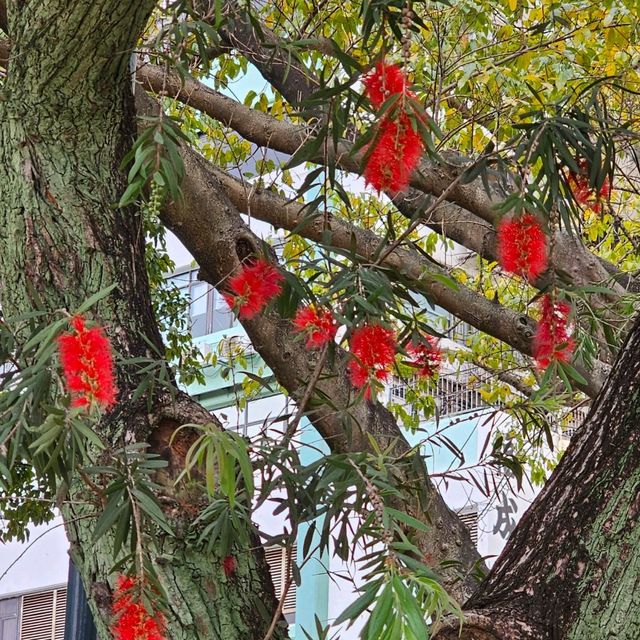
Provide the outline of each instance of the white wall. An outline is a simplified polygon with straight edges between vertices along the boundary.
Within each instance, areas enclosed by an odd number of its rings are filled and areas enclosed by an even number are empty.
[[[68,544],[61,519],[57,518],[52,522],[46,525],[34,526],[30,527],[30,539],[28,543],[13,542],[5,543],[0,546],[0,597],[27,591],[33,591],[66,583],[68,575]]]

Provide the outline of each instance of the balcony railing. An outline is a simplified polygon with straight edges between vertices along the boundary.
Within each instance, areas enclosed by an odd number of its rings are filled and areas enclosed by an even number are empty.
[[[465,365],[458,370],[441,373],[435,384],[434,396],[438,410],[440,416],[451,416],[481,408],[485,406],[480,390],[481,386],[488,381],[489,375],[483,370],[472,365]],[[415,382],[415,379],[403,380],[395,377],[389,389],[389,398],[392,402],[407,403],[407,392]]]

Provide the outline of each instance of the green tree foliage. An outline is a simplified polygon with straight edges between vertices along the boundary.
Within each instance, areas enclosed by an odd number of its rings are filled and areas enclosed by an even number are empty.
[[[119,159],[127,184],[110,206],[121,215],[139,212],[155,321],[165,337],[165,353],[146,335],[147,354],[116,353],[116,367],[130,382],[130,402],[144,402],[151,415],[159,401],[170,404],[182,396],[177,383],[203,382],[207,365],[240,384],[239,405],[262,390],[279,388],[297,403],[294,414],[267,424],[257,441],[248,442],[212,423],[179,419],[166,450],[186,442],[180,468],[148,438],[131,437],[126,421],[110,423],[109,414],[72,408],[59,372],[56,345],[71,313],[106,315],[98,309],[105,300],[118,304],[111,286],[71,309],[49,308],[45,302],[25,315],[5,306],[0,328],[0,356],[5,365],[0,394],[0,506],[9,523],[2,539],[25,539],[27,523],[47,521],[79,482],[91,496],[94,541],[109,539],[113,570],[147,576],[144,601],[167,603],[167,583],[154,567],[166,538],[226,559],[257,540],[251,510],[272,499],[287,519],[287,533],[276,540],[288,550],[288,584],[300,581],[300,567],[291,554],[301,524],[312,523],[303,546],[304,563],[318,549],[359,561],[366,577],[359,597],[334,624],[368,616],[361,636],[367,640],[431,637],[447,614],[462,622],[462,601],[484,569],[473,553],[429,558],[442,532],[434,529],[433,492],[417,447],[407,445],[402,429],[421,435],[421,420],[439,421],[434,379],[416,380],[410,345],[433,335],[441,340],[448,366],[473,365],[478,373],[468,384],[477,388],[494,413],[511,417],[493,432],[478,467],[510,471],[521,482],[544,483],[560,458],[557,433],[575,407],[586,406],[599,391],[629,331],[637,305],[638,242],[636,121],[639,57],[635,8],[629,2],[530,2],[526,0],[463,2],[288,0],[266,3],[174,1],[157,6],[136,46],[137,133]],[[278,258],[284,281],[283,292],[256,321],[241,319],[263,362],[260,375],[243,373],[247,360],[242,353],[202,356],[191,340],[185,301],[165,279],[175,267],[166,251],[166,229],[175,230],[200,263],[201,277],[225,292],[227,277],[254,253],[275,261],[277,253],[243,226],[239,212],[282,229]],[[387,410],[348,383],[348,342],[358,328],[373,322],[394,330],[399,345],[392,374],[409,383],[407,403],[391,403]],[[425,151],[405,193],[376,194],[357,183],[380,136],[380,123],[404,110]],[[549,269],[531,282],[501,269],[495,234],[500,222],[527,211],[537,216],[549,240]],[[542,370],[532,357],[541,297],[569,302],[574,355]],[[309,304],[330,308],[342,328],[338,340],[309,355],[310,372],[289,372],[274,352],[304,353],[304,340],[291,329],[297,308]],[[392,95],[377,109],[365,95],[363,80],[381,60],[399,65],[412,87],[405,103]],[[330,444],[332,451],[311,464],[301,462],[295,443],[301,417],[308,417]],[[424,435],[422,444],[446,448],[465,461],[445,431]],[[187,526],[164,505],[169,498],[188,505],[191,520]],[[259,71],[265,79],[234,99],[235,84]],[[273,637],[280,610],[263,612]],[[201,194],[211,192],[211,211],[203,211]],[[209,245],[200,224],[218,234]],[[106,326],[111,336],[128,328]],[[318,638],[332,633],[318,624]],[[253,172],[237,175],[252,160]],[[460,549],[472,549],[467,535]]]

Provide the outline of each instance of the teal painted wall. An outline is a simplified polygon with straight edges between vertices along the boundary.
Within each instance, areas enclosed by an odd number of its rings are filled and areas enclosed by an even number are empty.
[[[326,569],[329,564],[329,553],[320,554],[317,550],[303,565],[303,546],[310,524],[304,524],[299,527],[297,546],[297,562],[301,569],[301,585],[297,588],[295,624],[291,628],[291,637],[299,640],[307,638],[303,630],[314,640],[318,637],[315,622],[316,615],[324,625],[328,620],[328,608],[329,578]],[[197,398],[209,411],[231,406],[235,401],[235,392],[231,377],[225,378],[220,374],[223,366],[219,363],[216,367],[210,366],[204,370],[206,381],[204,385],[194,383],[187,388],[187,392]],[[310,464],[329,452],[328,446],[308,420],[303,418],[300,424],[298,441],[300,445],[299,451],[300,459],[303,464]],[[224,337],[245,334],[239,326],[195,339],[195,343],[206,343],[214,346]],[[255,355],[248,358],[246,370],[269,379],[273,375],[259,357]],[[274,382],[272,393],[265,389],[260,393],[259,398],[281,395]],[[311,549],[315,547],[319,541],[319,534],[315,533]],[[243,376],[241,372],[235,372],[239,381]]]
[[[420,444],[427,462],[427,467],[430,473],[435,473],[454,469],[460,465],[460,460],[444,441],[445,439],[462,453],[465,465],[478,460],[478,428],[482,421],[481,415],[487,411],[480,412],[476,409],[465,414],[459,414],[449,417],[441,418],[438,422],[434,420],[421,424],[421,428],[415,433],[405,431],[406,438],[412,446]]]
[[[478,411],[474,410],[465,415],[458,415],[440,420],[438,424],[431,422],[427,423],[426,428],[430,435],[430,440],[422,446],[427,462],[427,467],[431,473],[454,469],[460,465],[460,461],[454,452],[449,449],[443,441],[438,439],[438,435],[452,442],[463,454],[465,464],[476,462],[478,458],[478,428],[481,421],[478,416]]]
[[[328,617],[329,577],[326,570],[329,565],[329,554],[316,551],[301,569],[301,584],[298,588],[296,596],[296,616],[293,636],[298,640],[306,640],[307,636],[302,630],[313,640],[317,640],[318,636],[316,631],[315,616],[325,625]],[[325,454],[329,452],[328,446],[308,420],[302,418],[299,440],[300,444],[299,454],[302,464],[310,464]],[[304,560],[303,553],[303,544],[310,526],[308,523],[299,527],[297,549],[297,561],[300,566]],[[319,534],[317,529],[313,536],[312,550],[319,541]],[[322,521],[321,517],[316,524],[318,530]]]

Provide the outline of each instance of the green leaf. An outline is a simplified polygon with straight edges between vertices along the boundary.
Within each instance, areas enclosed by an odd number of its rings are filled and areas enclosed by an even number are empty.
[[[380,585],[380,580],[378,580],[373,583],[368,584],[364,593],[352,603],[338,616],[334,622],[334,625],[337,626],[348,620],[353,621],[365,611],[375,600],[378,589]],[[375,585],[376,588],[370,587],[371,584]]]
[[[327,127],[325,126],[314,136],[309,138],[304,144],[300,146],[286,164],[285,163],[284,169],[290,169],[303,163],[317,158],[320,149],[327,135]]]
[[[86,312],[98,302],[110,294],[118,285],[117,283],[114,283],[100,290],[87,299],[77,310],[77,314],[82,314]]]
[[[401,511],[385,505],[384,511],[390,515],[395,519],[409,526],[418,531],[427,532],[430,530],[428,525]]]

